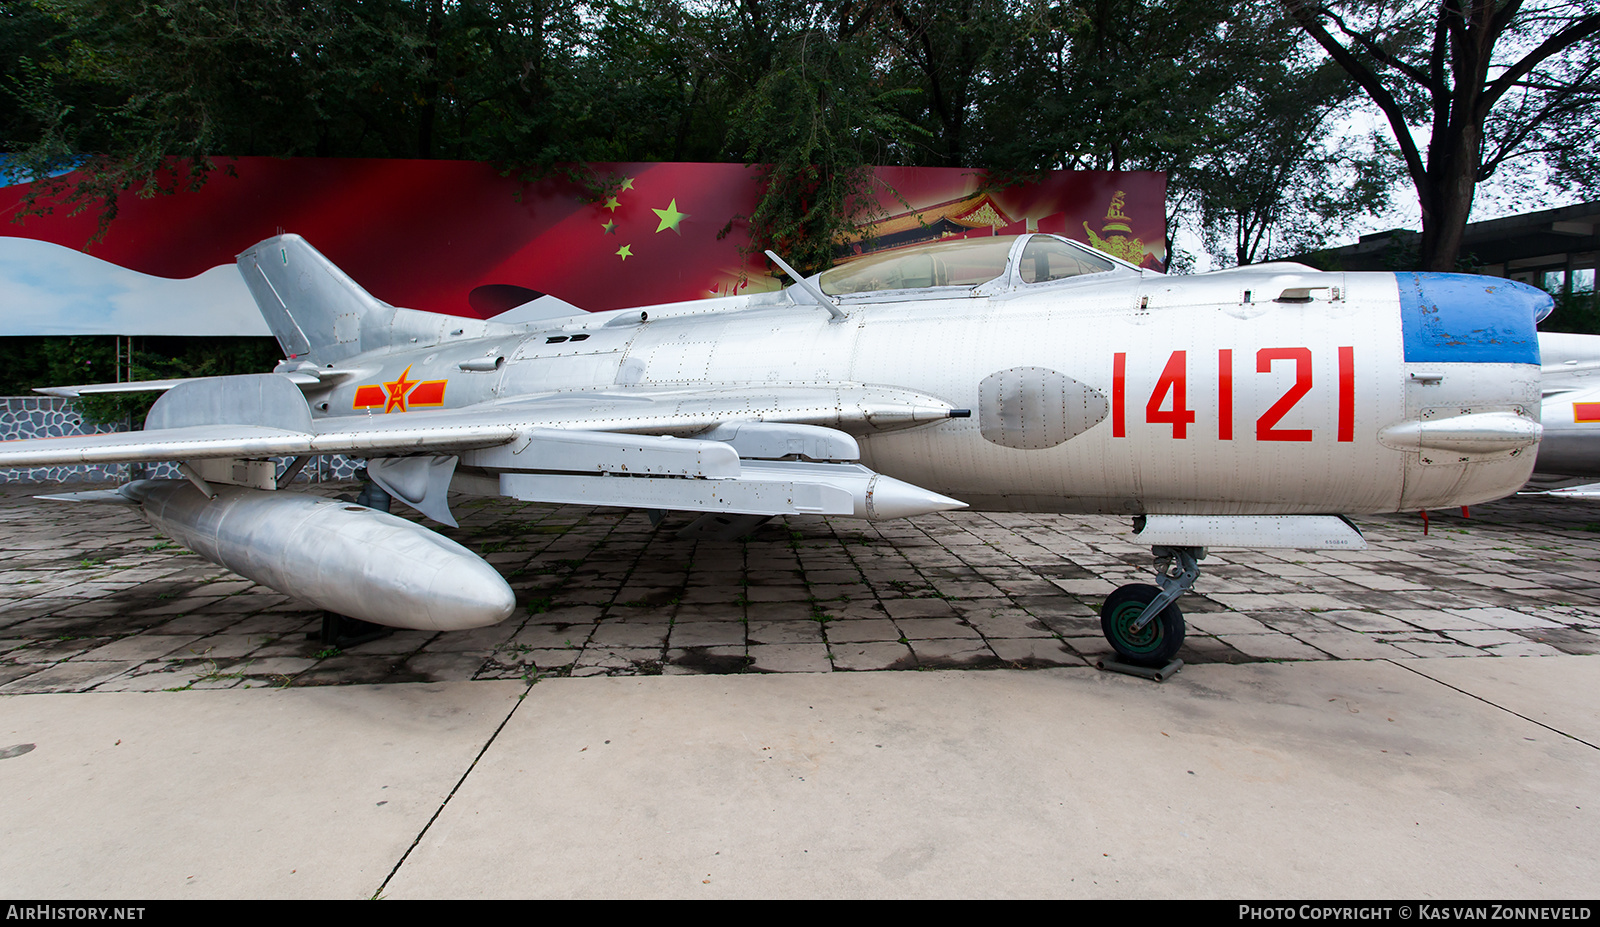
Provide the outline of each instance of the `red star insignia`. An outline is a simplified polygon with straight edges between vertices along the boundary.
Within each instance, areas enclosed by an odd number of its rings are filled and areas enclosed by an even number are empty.
[[[410,367],[408,366],[395,381],[385,382],[383,386],[388,395],[384,410],[386,414],[398,407],[401,412],[408,412],[405,399],[406,395],[420,381],[411,381],[407,379]]]

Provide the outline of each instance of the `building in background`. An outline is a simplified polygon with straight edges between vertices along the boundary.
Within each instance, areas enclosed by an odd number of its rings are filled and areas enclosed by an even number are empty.
[[[1600,254],[1600,202],[1590,202],[1472,223],[1466,227],[1461,253],[1463,263],[1479,273],[1503,277],[1538,286],[1557,296],[1589,295],[1595,307],[1600,309],[1600,291],[1596,288],[1597,258]],[[1401,229],[1363,235],[1357,243],[1298,258],[1325,268],[1352,271],[1408,270],[1407,254],[1414,254],[1419,232]]]

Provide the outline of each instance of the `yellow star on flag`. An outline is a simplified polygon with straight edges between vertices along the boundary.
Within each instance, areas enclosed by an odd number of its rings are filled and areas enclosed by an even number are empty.
[[[628,257],[632,256],[630,245],[623,245],[616,253],[624,262]]]
[[[615,196],[608,198],[603,207],[603,208],[614,211],[621,205]]]
[[[605,234],[614,234],[616,225],[613,221],[608,221],[603,224],[602,229]]]
[[[681,235],[679,225],[688,215],[677,211],[675,197],[666,209],[651,209],[658,215],[660,222],[656,231],[658,233],[668,228]]]
[[[633,189],[633,178],[625,178],[622,182],[620,189],[625,191]]]

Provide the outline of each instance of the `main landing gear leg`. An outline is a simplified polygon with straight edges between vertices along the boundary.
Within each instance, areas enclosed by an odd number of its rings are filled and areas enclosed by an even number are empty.
[[[1131,584],[1120,587],[1107,598],[1101,610],[1102,631],[1119,659],[1100,662],[1100,668],[1131,673],[1160,681],[1178,670],[1183,661],[1174,659],[1184,640],[1185,624],[1176,600],[1192,587],[1199,574],[1198,562],[1206,556],[1205,548],[1157,546],[1151,550],[1157,559],[1158,587],[1145,584]]]

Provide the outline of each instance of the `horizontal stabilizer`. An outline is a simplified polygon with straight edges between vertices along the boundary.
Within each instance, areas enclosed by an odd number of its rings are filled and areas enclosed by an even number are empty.
[[[93,395],[167,391],[187,383],[211,381],[220,378],[210,377],[184,378],[44,387],[34,387],[33,391],[41,394],[66,398],[76,398]],[[318,386],[363,374],[364,370],[329,369],[321,370],[306,365],[309,371],[276,371],[274,375],[284,378],[301,389]]]
[[[39,495],[33,498],[50,501],[105,503],[132,505],[138,504],[135,500],[114,489],[104,489],[63,493]]]
[[[544,295],[537,298],[490,317],[489,321],[496,323],[515,326],[526,325],[551,319],[586,315],[586,310],[551,295]]]
[[[186,379],[166,379],[113,383],[87,384],[45,387],[34,387],[33,391],[40,394],[65,398],[78,398],[88,395],[165,391],[187,381]]]

